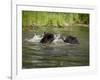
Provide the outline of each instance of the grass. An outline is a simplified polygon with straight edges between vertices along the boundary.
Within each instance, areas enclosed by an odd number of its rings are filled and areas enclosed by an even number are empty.
[[[84,24],[88,25],[89,23],[89,14],[75,13],[70,13],[56,12],[47,12],[43,11],[45,12],[39,11],[22,11],[22,21],[23,31],[36,31],[40,32],[45,30],[43,29],[47,29],[48,31],[48,29],[52,31],[52,29],[56,28],[60,29],[64,28],[69,29],[69,26],[71,26],[75,24]]]

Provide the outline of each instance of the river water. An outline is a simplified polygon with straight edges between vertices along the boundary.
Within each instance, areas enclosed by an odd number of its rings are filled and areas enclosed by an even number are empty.
[[[38,42],[31,42],[24,40],[27,39],[31,39],[33,37],[33,33],[31,32],[23,32],[22,35],[23,35],[22,42],[22,67],[23,69],[36,68],[42,68],[59,67],[64,67],[85,66],[89,66],[89,28],[87,27],[75,26],[71,33],[71,35],[72,35],[76,36],[79,41],[80,44],[72,44],[74,45],[70,44],[62,43],[53,44],[53,43],[46,45],[44,45]],[[65,31],[65,35],[67,34]]]

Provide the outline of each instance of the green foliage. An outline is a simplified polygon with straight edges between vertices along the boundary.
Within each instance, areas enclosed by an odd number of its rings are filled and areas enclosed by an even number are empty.
[[[42,11],[44,12],[40,11],[22,11],[22,22],[23,30],[27,30],[28,29],[33,30],[35,28],[41,28],[42,27],[43,28],[44,27],[48,29],[49,26],[49,30],[51,28],[57,27],[55,28],[62,28],[73,25],[74,24],[89,24],[89,14],[75,13],[70,13],[56,12],[46,12]]]

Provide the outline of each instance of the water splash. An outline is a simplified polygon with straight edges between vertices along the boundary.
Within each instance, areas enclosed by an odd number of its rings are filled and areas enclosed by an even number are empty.
[[[35,34],[34,35],[33,37],[29,39],[25,39],[25,41],[32,42],[40,42],[40,41],[43,37],[43,36]]]
[[[61,35],[59,34],[56,35],[54,35],[55,38],[53,42],[54,44],[63,43],[65,42],[61,39]]]

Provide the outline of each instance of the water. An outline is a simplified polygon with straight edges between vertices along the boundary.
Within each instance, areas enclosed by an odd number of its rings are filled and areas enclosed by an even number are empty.
[[[88,27],[86,27],[74,26],[74,27],[70,33],[69,33],[70,34],[77,37],[79,41],[80,44],[68,44],[61,42],[56,43],[58,44],[53,43],[46,45],[41,44],[38,40],[34,40],[37,42],[32,41],[33,33],[31,32],[23,32],[22,47],[22,67],[23,69],[36,68],[42,68],[59,67],[64,67],[85,66],[89,66],[89,31]],[[63,31],[59,33],[63,33],[64,35],[68,35],[68,32],[67,34],[66,30],[64,34],[64,31]],[[59,32],[58,30],[57,31]]]

